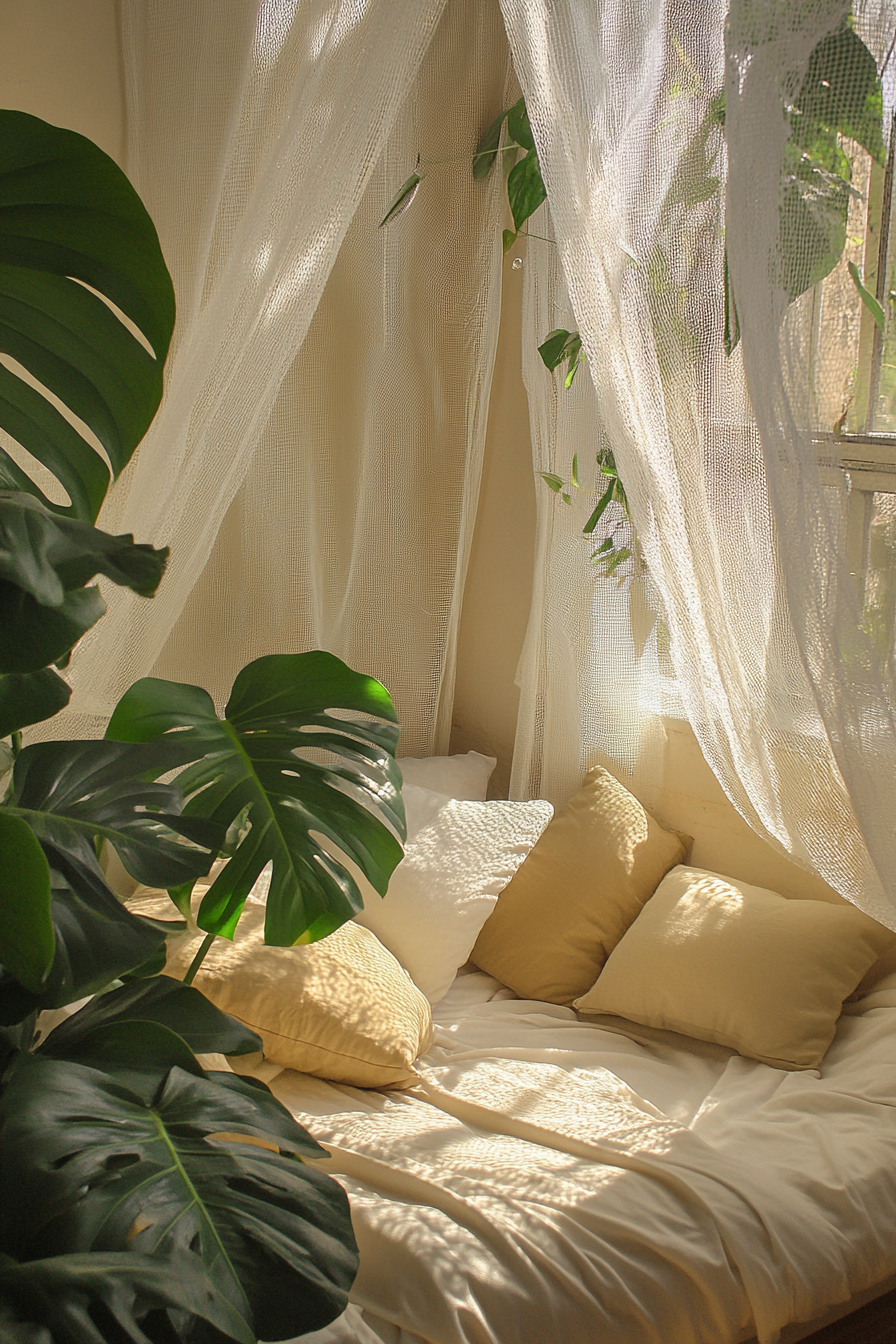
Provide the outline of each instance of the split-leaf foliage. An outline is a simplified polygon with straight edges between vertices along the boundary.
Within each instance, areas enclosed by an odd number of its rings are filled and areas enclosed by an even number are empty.
[[[168,552],[98,530],[95,520],[110,483],[126,465],[157,410],[174,319],[174,294],[152,222],[121,170],[90,141],[21,113],[0,112],[0,426],[14,442],[0,453],[0,952],[0,1334],[12,1344],[162,1344],[287,1339],[324,1326],[343,1310],[358,1261],[345,1192],[316,1166],[327,1155],[261,1083],[203,1066],[198,1057],[259,1051],[258,1037],[190,986],[163,976],[166,937],[184,929],[194,883],[220,857],[229,857],[197,912],[208,937],[233,935],[249,889],[267,864],[274,866],[266,936],[282,946],[323,937],[362,904],[349,859],[384,893],[404,835],[394,706],[382,685],[321,652],[260,657],[239,673],[223,718],[201,688],[147,678],[125,693],[104,741],[21,743],[20,729],[52,717],[69,702],[69,687],[58,670],[105,609],[96,576],[150,599],[162,577]],[[102,857],[111,847],[133,879],[172,893],[171,919],[137,917],[118,900],[106,882]],[[38,1014],[90,1000],[48,1031]],[[26,464],[34,458],[56,482],[46,491]]]

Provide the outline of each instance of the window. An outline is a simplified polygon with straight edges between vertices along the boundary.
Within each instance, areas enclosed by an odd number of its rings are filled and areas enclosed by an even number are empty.
[[[894,658],[896,631],[896,212],[894,198],[894,146],[896,142],[896,118],[894,114],[887,167],[874,163],[866,153],[849,146],[853,165],[853,191],[843,260],[812,295],[812,363],[817,387],[823,389],[817,405],[819,441],[829,453],[832,440],[839,444],[841,469],[846,473],[849,490],[844,532],[846,553],[864,615],[863,623],[884,661]],[[862,296],[855,276],[878,306],[876,310]]]

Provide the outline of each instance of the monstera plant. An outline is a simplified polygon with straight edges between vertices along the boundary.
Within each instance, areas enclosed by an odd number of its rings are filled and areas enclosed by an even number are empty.
[[[282,946],[323,937],[360,909],[361,895],[347,868],[317,843],[325,836],[384,893],[404,836],[394,710],[385,688],[322,652],[261,657],[239,673],[223,718],[200,688],[146,678],[126,693],[103,741],[21,743],[21,730],[63,709],[71,692],[60,673],[77,641],[104,613],[97,575],[151,598],[162,576],[167,553],[94,527],[107,488],[128,462],[157,410],[175,312],[171,283],[150,218],[120,169],[90,141],[20,113],[0,111],[0,428],[7,434],[0,452],[0,856],[0,1337],[15,1344],[282,1340],[323,1326],[343,1310],[358,1261],[345,1194],[315,1163],[326,1155],[261,1083],[201,1066],[200,1055],[256,1052],[259,1038],[188,985],[161,975],[167,934],[183,927],[193,885],[221,855],[228,857],[196,913],[208,939],[232,935],[249,891],[264,868],[272,865],[265,938]],[[137,881],[170,889],[172,920],[158,922],[131,914],[108,888],[100,859],[108,844]],[[54,1025],[41,1013],[88,1001]]]

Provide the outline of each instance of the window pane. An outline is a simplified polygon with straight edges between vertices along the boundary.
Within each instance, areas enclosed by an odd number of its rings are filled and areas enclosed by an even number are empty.
[[[815,291],[813,363],[817,396],[818,428],[827,431],[846,428],[854,433],[861,397],[859,385],[860,337],[862,326],[862,302],[849,270],[849,263],[854,263],[863,274],[871,159],[847,141],[843,145],[853,163],[852,182],[846,244],[840,263]]]
[[[882,662],[894,656],[896,635],[896,493],[875,492],[868,533],[864,593],[864,609],[863,624],[873,641]]]
[[[872,404],[873,416],[870,427],[875,433],[896,434],[896,322],[894,318],[894,301],[896,297],[896,218],[891,204],[885,276],[886,282],[880,291],[885,321],[884,336],[876,341],[876,376],[878,384]]]

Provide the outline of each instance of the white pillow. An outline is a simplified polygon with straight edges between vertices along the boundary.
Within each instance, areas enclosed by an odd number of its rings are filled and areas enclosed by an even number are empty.
[[[398,762],[405,784],[423,788],[452,798],[479,801],[485,800],[489,780],[497,764],[496,758],[473,751],[451,756],[435,756],[424,758],[400,758]]]
[[[515,802],[450,800],[406,846],[405,857],[393,873],[386,897],[380,898],[365,881],[360,883],[366,906],[355,919],[373,932],[401,963],[432,1005],[438,1002],[448,990],[459,967],[467,960],[480,930],[503,889],[550,821],[554,811],[547,801]]]
[[[407,828],[406,843],[412,841],[421,830],[432,823],[445,805],[453,800],[450,796],[405,783],[402,789]]]

